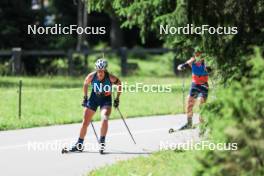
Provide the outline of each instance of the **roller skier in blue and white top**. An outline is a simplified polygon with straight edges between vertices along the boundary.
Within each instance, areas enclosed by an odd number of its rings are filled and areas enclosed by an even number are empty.
[[[114,101],[114,107],[119,107],[119,99],[121,92],[121,82],[119,78],[109,73],[107,69],[107,61],[104,59],[98,59],[95,64],[95,71],[87,75],[84,82],[83,89],[84,98],[83,99],[82,106],[84,107],[84,111],[83,120],[78,140],[76,143],[69,151],[73,152],[76,151],[82,151],[84,139],[89,125],[93,116],[95,113],[98,107],[100,107],[101,115],[101,119],[100,140],[99,138],[100,144],[100,153],[102,154],[104,150],[105,146],[105,138],[107,133],[108,127],[108,119],[111,114],[112,104],[112,85],[117,85],[118,89],[117,92],[117,96]],[[92,88],[89,98],[88,95],[88,88],[90,84]]]

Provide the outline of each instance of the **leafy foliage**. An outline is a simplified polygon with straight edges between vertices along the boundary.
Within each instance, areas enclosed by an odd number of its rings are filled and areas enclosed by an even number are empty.
[[[123,22],[122,27],[130,28],[134,26],[140,27],[140,33],[143,43],[151,30],[155,32],[160,39],[164,40],[165,45],[169,47],[187,48],[199,45],[204,47],[205,52],[211,55],[212,58],[216,58],[218,68],[219,67],[224,78],[228,78],[235,73],[247,68],[244,60],[241,60],[241,56],[251,54],[253,53],[249,46],[254,45],[262,46],[264,37],[264,25],[263,21],[264,11],[264,2],[260,0],[217,0],[213,1],[203,0],[154,0],[150,1],[142,0],[89,0],[88,3],[89,7],[89,11],[103,11],[111,9]],[[208,34],[200,35],[186,35],[182,34],[178,35],[159,35],[159,29],[160,25],[179,26],[184,26],[187,24],[192,24],[195,26],[200,26],[204,24],[207,24],[214,27],[223,26],[234,26],[238,27],[238,34],[234,35],[212,35]],[[179,57],[186,56],[181,54],[187,52],[184,50],[179,53]]]
[[[230,87],[221,91],[218,100],[205,106],[203,113],[205,118],[207,117],[209,127],[211,128],[211,138],[216,142],[237,143],[238,150],[230,151],[209,151],[201,161],[203,166],[198,175],[264,175],[264,142],[263,138],[264,134],[264,96],[263,92],[264,86],[264,74],[263,70],[264,66],[264,61],[259,54],[253,59],[248,62],[249,69],[249,75],[242,77],[241,81],[234,81]]]
[[[36,15],[31,9],[31,0],[19,1],[21,0],[15,0],[11,1],[7,0],[1,0],[0,3],[0,21],[1,19],[0,28],[0,39],[1,37],[0,48],[2,49],[6,49],[6,48],[22,46],[26,48],[34,45],[35,44],[30,37],[26,35],[27,28],[27,24],[32,24],[34,20],[34,15]]]

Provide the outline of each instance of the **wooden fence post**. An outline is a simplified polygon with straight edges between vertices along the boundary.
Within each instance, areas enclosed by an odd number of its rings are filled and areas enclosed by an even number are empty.
[[[121,60],[121,72],[122,76],[126,76],[127,74],[127,49],[126,47],[122,47],[119,49],[119,53]]]
[[[12,74],[15,75],[20,75],[21,73],[21,54],[22,52],[21,48],[13,48],[12,51]]]
[[[20,120],[21,118],[21,107],[22,103],[21,105],[22,100],[21,102],[22,98],[22,80],[20,80],[19,83],[19,87],[18,94],[19,92],[18,103],[18,116]]]

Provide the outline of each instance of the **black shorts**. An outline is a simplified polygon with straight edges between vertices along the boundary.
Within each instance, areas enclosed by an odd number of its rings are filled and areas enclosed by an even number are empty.
[[[208,83],[200,84],[198,84],[192,83],[190,90],[189,96],[190,94],[190,96],[195,98],[199,97],[202,97],[206,99],[207,99],[208,95],[209,87]]]
[[[110,106],[111,108],[112,104],[112,97],[111,95],[107,96],[98,96],[94,93],[92,93],[88,100],[88,101],[85,107],[86,107],[95,111],[97,110],[98,106],[101,108],[105,106]]]

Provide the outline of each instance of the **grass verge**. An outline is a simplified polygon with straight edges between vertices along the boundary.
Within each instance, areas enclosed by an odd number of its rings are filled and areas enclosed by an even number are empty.
[[[82,86],[83,78],[57,77],[2,77],[0,80],[0,130],[14,129],[19,128],[25,128],[57,124],[64,124],[78,122],[82,121],[82,110],[81,103],[83,94],[82,91]],[[147,92],[139,91],[138,93],[124,92],[121,98],[120,108],[125,116],[130,117],[154,115],[167,114],[174,114],[183,112],[183,100],[181,79],[173,77],[162,78],[150,77],[127,77],[121,79],[129,84],[140,82],[144,84],[156,84],[163,85],[172,84],[172,91],[165,93]],[[18,82],[21,78],[23,82],[22,97],[22,116],[20,121],[18,118],[18,95],[17,91],[18,87]],[[111,117],[112,119],[119,118],[119,116],[114,109]],[[93,120],[99,120],[99,113],[97,113]],[[187,95],[187,85],[186,86],[186,90],[185,95]]]
[[[112,165],[106,166],[92,171],[86,174],[88,176],[114,176],[112,175],[119,176],[189,176],[194,175],[196,170],[199,168],[199,164],[196,158],[201,154],[197,151],[175,151],[169,150],[167,151],[161,151],[150,155],[146,157],[142,156],[134,158],[128,160],[120,161]]]

